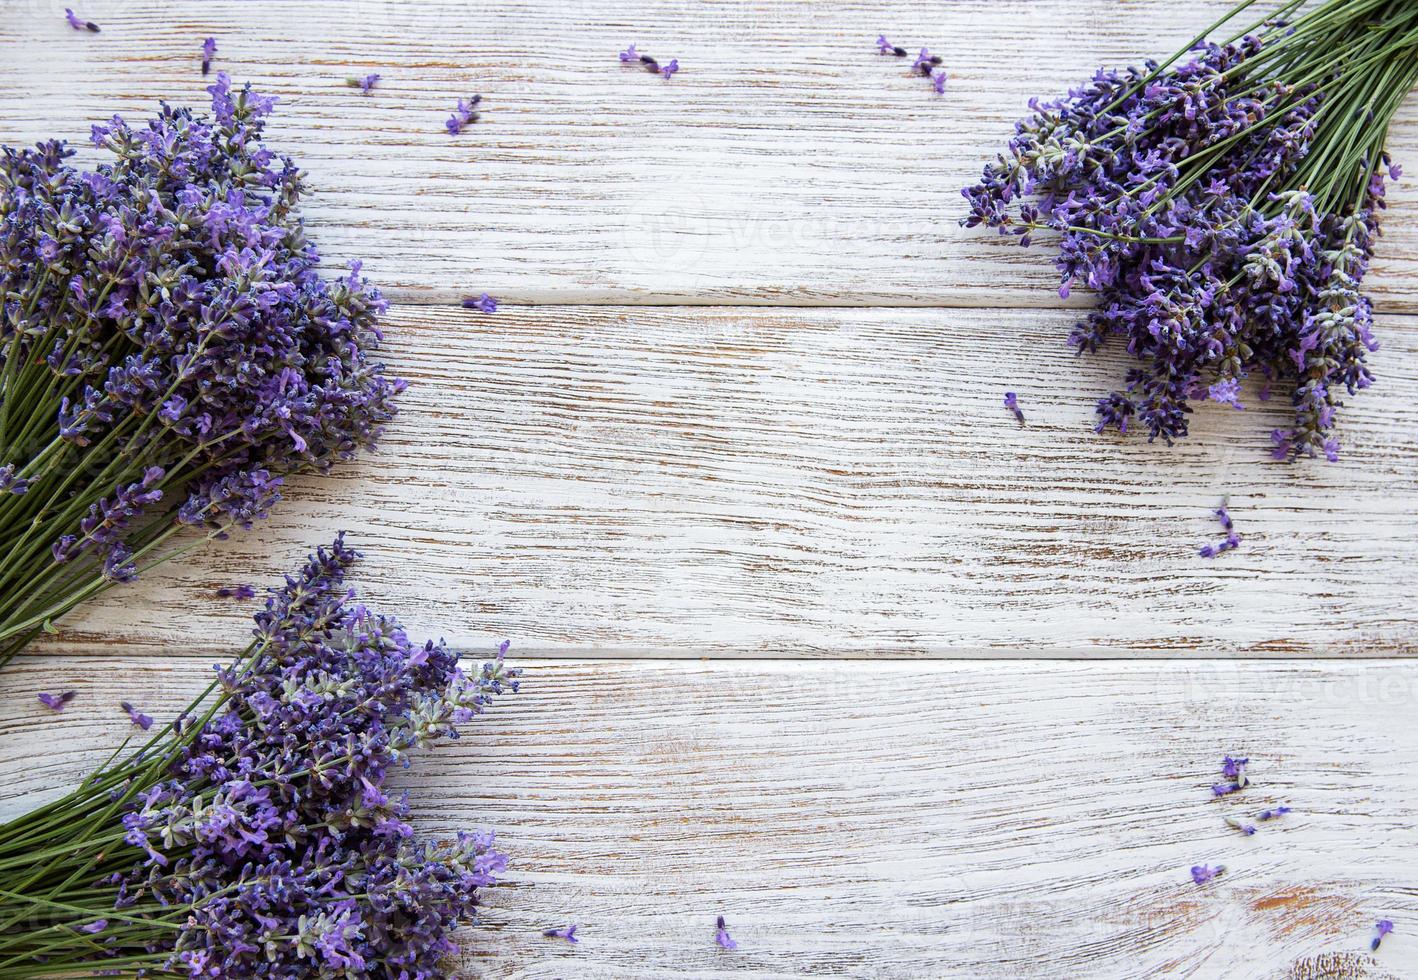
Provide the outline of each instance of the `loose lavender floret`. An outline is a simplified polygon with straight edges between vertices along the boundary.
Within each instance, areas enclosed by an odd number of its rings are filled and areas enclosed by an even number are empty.
[[[71,690],[57,694],[42,692],[37,695],[37,699],[47,707],[56,712],[62,712],[69,702],[75,698],[77,691]]]
[[[121,820],[131,852],[108,858],[133,864],[102,879],[116,891],[115,908],[139,920],[139,928],[116,934],[104,952],[117,958],[142,951],[160,956],[163,969],[191,976],[285,978],[316,976],[440,978],[448,975],[445,960],[457,951],[451,935],[459,922],[473,921],[479,890],[507,864],[490,833],[459,833],[454,841],[429,843],[416,838],[406,798],[386,792],[386,775],[409,764],[413,750],[458,734],[456,726],[482,712],[494,696],[519,684],[501,656],[468,673],[443,643],[412,644],[398,623],[355,602],[343,579],[357,555],[340,540],[316,553],[257,614],[253,647],[234,665],[218,670],[220,702],[188,713],[207,717],[200,730],[172,741],[165,777],[137,793]],[[147,917],[166,917],[176,931],[140,928]]]
[[[891,55],[897,57],[904,57],[908,55],[908,51],[904,48],[891,44],[884,35],[879,35],[876,41],[880,55]]]
[[[722,915],[717,917],[715,940],[718,945],[725,949],[733,950],[738,948],[738,943],[731,938],[727,930],[725,919]]]
[[[1193,866],[1190,870],[1191,876],[1194,882],[1199,885],[1210,881],[1224,871],[1224,866],[1219,865],[1214,867],[1203,865]]]
[[[491,313],[496,312],[498,305],[496,300],[487,293],[482,293],[479,297],[475,298],[471,297],[465,298],[462,302],[462,306],[467,309],[476,309],[486,313]]]
[[[405,383],[388,377],[372,356],[382,339],[377,320],[388,305],[355,264],[341,278],[323,279],[300,217],[301,171],[261,143],[273,99],[233,87],[221,71],[210,88],[212,116],[165,105],[154,120],[135,128],[118,116],[93,128],[92,143],[117,159],[85,172],[66,164],[73,151],[57,140],[0,154],[0,285],[9,329],[0,338],[0,371],[31,414],[19,419],[46,450],[34,456],[16,439],[0,444],[0,463],[28,482],[26,496],[0,495],[0,524],[29,528],[21,541],[7,541],[8,566],[0,575],[0,642],[23,636],[36,608],[68,608],[106,584],[130,579],[167,539],[187,525],[214,539],[253,524],[279,502],[288,475],[324,471],[374,445]]]
[[[467,100],[459,99],[454,111],[445,124],[446,128],[450,135],[457,135],[467,126],[478,121],[481,114],[474,109],[482,100],[481,95],[474,95]]]
[[[74,30],[86,30],[93,33],[100,33],[100,27],[92,21],[86,20],[76,15],[72,9],[66,8],[65,13],[66,20]]]
[[[1280,806],[1275,808],[1262,811],[1256,818],[1260,821],[1271,821],[1291,812],[1291,808],[1287,806]]]
[[[936,94],[940,95],[944,94],[948,78],[947,72],[943,69],[937,69],[931,76]]]
[[[208,37],[203,41],[202,48],[202,53],[201,72],[205,76],[210,73],[211,65],[217,49],[216,43],[214,37]]]
[[[577,925],[573,924],[564,928],[552,928],[544,930],[543,936],[549,938],[562,938],[572,944],[580,943],[576,936]]]
[[[911,68],[928,77],[932,75],[934,68],[942,63],[942,57],[931,54],[928,48],[922,47]]]
[[[382,77],[379,73],[372,73],[361,77],[352,77],[348,78],[346,84],[350,87],[356,87],[361,89],[363,95],[368,95],[371,89],[375,87]]]
[[[680,70],[677,59],[672,59],[669,63],[660,67],[659,70],[660,74],[667,80]]]
[[[1222,774],[1244,786],[1248,784],[1245,769],[1249,762],[1249,758],[1239,758],[1226,755],[1223,760]]]
[[[143,713],[137,709],[129,702],[123,701],[120,706],[129,716],[131,723],[135,726],[145,731],[150,729],[154,721],[152,717]]]
[[[1007,391],[1004,396],[1003,403],[1004,407],[1010,411],[1020,424],[1025,424],[1025,419],[1024,415],[1018,404],[1017,395],[1014,391]]]
[[[619,60],[623,63],[639,63],[640,56],[636,49],[636,45],[632,43],[624,50],[619,55]]]
[[[1253,825],[1248,824],[1227,816],[1224,820],[1225,824],[1230,828],[1246,835],[1251,836],[1257,833],[1257,828]]]
[[[1377,951],[1385,937],[1394,931],[1394,925],[1392,921],[1387,919],[1382,919],[1377,922],[1375,927],[1376,933],[1371,942],[1371,951]]]
[[[219,587],[215,593],[218,598],[233,598],[239,600],[247,600],[255,597],[255,590],[252,586],[244,584],[233,586],[227,586]]]
[[[1273,433],[1275,458],[1339,457],[1334,421],[1344,393],[1355,394],[1373,381],[1365,358],[1375,349],[1370,300],[1358,291],[1369,265],[1385,193],[1383,168],[1359,160],[1354,174],[1325,175],[1327,191],[1303,189],[1306,160],[1325,160],[1316,135],[1321,129],[1332,145],[1346,137],[1331,134],[1342,122],[1313,84],[1300,87],[1268,73],[1284,60],[1265,57],[1289,36],[1281,24],[1223,45],[1201,41],[1175,66],[1101,70],[1057,101],[1031,100],[1006,153],[984,168],[981,182],[962,191],[970,207],[963,225],[992,227],[1026,245],[1039,228],[1057,231],[1062,297],[1078,282],[1096,291],[1099,306],[1074,328],[1068,341],[1080,351],[1095,352],[1116,336],[1139,363],[1127,372],[1124,389],[1099,399],[1097,431],[1140,423],[1150,439],[1170,443],[1187,435],[1190,401],[1209,398],[1239,409],[1238,384],[1248,375],[1293,383],[1293,423]],[[1346,39],[1365,36],[1360,24],[1347,26]]]

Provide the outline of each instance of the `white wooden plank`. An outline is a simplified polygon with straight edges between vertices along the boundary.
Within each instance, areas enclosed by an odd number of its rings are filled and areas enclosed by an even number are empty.
[[[1283,395],[1244,411],[1201,405],[1191,438],[1172,448],[1092,433],[1092,401],[1124,376],[1124,357],[1076,358],[1065,345],[1068,311],[796,310],[582,308],[506,310],[495,315],[405,306],[390,315],[391,365],[414,382],[380,455],[325,480],[303,481],[258,533],[242,535],[98,601],[64,623],[55,648],[161,652],[236,630],[250,606],[210,600],[219,584],[264,584],[342,527],[369,556],[361,575],[373,599],[404,611],[412,625],[476,647],[515,635],[525,655],[769,656],[1021,654],[1067,656],[1140,653],[1358,656],[1414,652],[1418,642],[1418,319],[1388,316],[1379,323],[1378,383],[1344,407],[1342,462],[1272,463],[1267,432],[1284,421]],[[1197,557],[1197,546],[1221,536],[1210,511],[1227,495],[1243,545],[1214,561]],[[1021,428],[999,403],[1005,388],[1017,390],[1028,421]]]
[[[1418,830],[1418,774],[1410,752],[1418,667],[1410,663],[810,663],[746,661],[714,664],[599,661],[532,664],[521,695],[506,698],[461,739],[424,756],[402,780],[425,834],[491,825],[512,857],[506,885],[489,892],[484,926],[466,932],[465,977],[755,976],[1337,978],[1411,977],[1418,968]],[[9,816],[54,794],[102,758],[128,725],[115,702],[136,697],[149,712],[167,718],[206,681],[208,657],[20,661],[0,678],[0,811]],[[1216,801],[1208,792],[1225,753],[1249,755],[1253,789]],[[1296,812],[1244,838],[1221,821],[1284,803]],[[78,688],[70,710],[55,717],[32,700],[37,689]],[[742,948],[731,954],[712,944],[714,915],[725,914]],[[1222,863],[1228,871],[1206,888],[1190,883],[1189,866]],[[579,923],[577,947],[540,937],[542,928]],[[1398,926],[1375,957],[1366,948],[1378,917]],[[234,635],[208,638],[214,650],[241,641]]]
[[[90,124],[118,111],[141,119],[161,99],[189,105],[205,100],[198,51],[203,36],[218,39],[217,66],[283,99],[271,135],[310,172],[312,235],[332,262],[366,258],[368,272],[400,299],[443,302],[484,290],[518,303],[741,302],[758,304],[1058,305],[1051,256],[1043,247],[1024,251],[988,233],[956,227],[963,205],[958,192],[1003,145],[1030,95],[1052,96],[1089,77],[1098,64],[1120,65],[1168,53],[1218,16],[1232,0],[988,0],[785,3],[739,0],[702,4],[655,0],[628,9],[618,0],[405,3],[401,0],[163,3],[156,0],[89,0],[83,12],[103,25],[102,35],[72,32],[62,18],[62,2],[10,2],[0,7],[0,142],[87,137]],[[1418,311],[1418,190],[1398,187],[1370,287],[1385,308]],[[876,55],[873,39],[882,31],[906,46],[929,45],[946,59],[953,79],[940,99],[903,63]],[[669,82],[620,66],[616,53],[632,40],[654,55],[678,57],[684,70]],[[441,127],[456,98],[474,91],[486,96],[485,120],[454,140]],[[1418,162],[1418,108],[1408,106],[1391,144],[1399,160]],[[372,71],[385,77],[369,98],[345,86],[345,77]]]

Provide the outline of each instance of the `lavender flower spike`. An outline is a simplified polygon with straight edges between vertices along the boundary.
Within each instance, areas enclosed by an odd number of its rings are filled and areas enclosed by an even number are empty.
[[[562,938],[572,944],[580,943],[575,934],[577,929],[576,923],[562,929],[552,928],[544,930],[543,936],[549,938]]]
[[[356,87],[361,89],[363,95],[368,95],[380,80],[382,76],[377,73],[372,73],[361,77],[351,77],[347,79],[346,84],[350,87]]]
[[[733,950],[738,948],[738,943],[731,938],[727,930],[725,919],[722,915],[717,917],[715,940],[718,945],[727,950]]]
[[[86,30],[93,33],[100,33],[100,27],[92,21],[85,20],[79,17],[70,8],[65,8],[65,17],[71,27],[75,30]]]

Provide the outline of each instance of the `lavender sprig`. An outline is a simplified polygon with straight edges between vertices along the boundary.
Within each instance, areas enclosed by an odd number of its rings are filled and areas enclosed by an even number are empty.
[[[211,92],[212,118],[172,106],[138,129],[118,117],[93,128],[93,143],[116,159],[87,173],[66,165],[72,150],[55,141],[0,154],[0,296],[6,297],[0,336],[0,478],[9,489],[0,502],[0,663],[54,619],[89,597],[179,553],[173,538],[190,528],[186,548],[249,526],[279,502],[288,476],[327,469],[374,444],[404,386],[370,357],[382,340],[377,321],[387,304],[354,264],[346,276],[325,281],[299,215],[301,171],[262,145],[263,122],[275,103],[218,75]]]
[[[187,723],[166,725],[138,751],[94,773],[69,795],[0,827],[0,954],[8,976],[99,975],[108,969],[134,976],[172,975],[241,978],[392,977],[426,980],[445,977],[456,925],[473,921],[480,888],[491,884],[506,862],[490,832],[461,833],[449,842],[420,841],[405,797],[387,791],[386,777],[430,742],[458,736],[457,726],[484,711],[495,696],[519,684],[501,656],[466,671],[443,643],[412,644],[398,623],[357,603],[343,581],[356,556],[339,538],[272,593],[255,620],[254,641],[184,713]]]
[[[1294,421],[1271,434],[1278,459],[1340,455],[1334,420],[1345,393],[1353,395],[1373,382],[1366,357],[1375,349],[1370,300],[1359,291],[1374,248],[1390,168],[1383,148],[1390,119],[1418,77],[1418,7],[1408,3],[1325,0],[1291,23],[1262,20],[1215,42],[1200,41],[1161,64],[1099,72],[1060,100],[1033,100],[1006,152],[963,192],[970,205],[963,224],[991,227],[1025,245],[1043,228],[1057,233],[1061,296],[1080,283],[1096,291],[1099,306],[1072,330],[1071,344],[1092,353],[1117,336],[1137,360],[1120,389],[1099,400],[1097,430],[1141,426],[1150,438],[1172,442],[1187,435],[1191,402],[1208,399],[1240,409],[1239,382],[1251,374],[1290,386]]]

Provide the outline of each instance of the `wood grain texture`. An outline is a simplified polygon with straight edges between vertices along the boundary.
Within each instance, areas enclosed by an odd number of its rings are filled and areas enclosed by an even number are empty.
[[[1412,821],[1418,798],[1410,729],[1418,701],[1418,666],[1406,663],[868,663],[567,661],[531,665],[521,695],[505,698],[459,740],[423,755],[401,780],[426,835],[490,825],[513,859],[504,885],[489,892],[484,924],[465,933],[464,977],[803,976],[1037,978],[1403,978],[1418,973],[1418,836]],[[205,682],[205,658],[52,660],[25,657],[0,679],[0,811],[9,816],[56,793],[102,759],[128,727],[117,700],[142,695],[144,710],[167,719]],[[1209,792],[1224,753],[1249,755],[1254,787],[1218,802]],[[1222,824],[1283,803],[1296,812],[1245,838]],[[59,686],[80,691],[63,716],[36,704],[34,691]],[[714,915],[725,914],[742,948],[731,954],[712,944]],[[1376,956],[1366,950],[1377,918],[1390,917],[1398,927]],[[1228,871],[1205,888],[1190,883],[1189,866],[1222,863]],[[542,928],[579,923],[580,946],[540,938]]]
[[[282,98],[271,137],[310,173],[312,235],[333,263],[365,257],[369,274],[400,300],[446,302],[485,290],[515,303],[681,303],[1056,306],[1056,279],[1047,248],[1023,250],[989,233],[957,227],[963,206],[958,192],[1005,143],[1029,96],[1062,93],[1102,64],[1121,65],[1169,53],[1218,16],[1232,0],[984,0],[803,3],[735,0],[714,3],[514,0],[408,3],[403,0],[209,0],[200,4],[138,0],[89,0],[84,13],[103,25],[102,35],[75,34],[62,20],[62,0],[0,0],[0,143],[87,136],[90,125],[117,111],[141,119],[161,99],[188,105],[205,101],[198,46],[210,34],[219,44],[216,67]],[[1368,285],[1384,309],[1418,311],[1418,194],[1409,182],[1394,190],[1384,239]],[[907,63],[878,56],[872,40],[882,31],[909,48],[927,45],[945,58],[952,77],[947,95],[938,98]],[[670,82],[619,65],[617,52],[632,40],[645,52],[679,59],[684,70]],[[457,96],[484,94],[485,120],[454,140],[442,128]],[[1391,140],[1397,159],[1418,162],[1418,106],[1408,105]],[[347,75],[383,74],[370,97],[344,86]]]
[[[1068,311],[984,310],[533,308],[484,313],[402,306],[389,316],[390,365],[413,382],[380,454],[324,480],[303,480],[258,532],[239,536],[86,606],[50,644],[68,651],[178,652],[205,635],[231,635],[251,606],[211,600],[215,587],[240,582],[264,585],[342,527],[369,557],[361,577],[369,594],[423,630],[478,648],[511,636],[524,656],[862,656],[1213,654],[1363,656],[1414,653],[1418,635],[1418,318],[1382,317],[1376,384],[1344,407],[1342,462],[1272,463],[1265,452],[1289,396],[1242,398],[1249,410],[1199,406],[1190,438],[1172,448],[1092,433],[1092,401],[1123,377],[1123,357],[1076,358],[1065,345]],[[1196,548],[1221,536],[1211,510],[1228,495],[1242,548],[1209,561]],[[1004,389],[1017,390],[1028,421],[1022,428],[1000,405]]]

